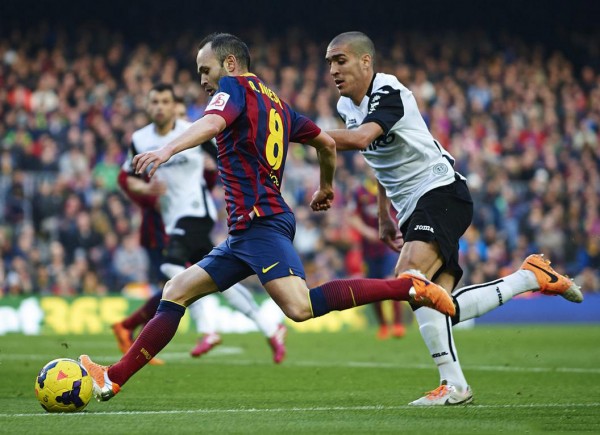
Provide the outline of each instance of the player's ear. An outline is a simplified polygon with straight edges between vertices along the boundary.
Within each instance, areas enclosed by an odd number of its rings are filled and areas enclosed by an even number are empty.
[[[372,59],[370,55],[368,54],[363,54],[362,58],[361,56],[361,61],[362,65],[366,68],[368,68],[370,67],[372,63]]]
[[[228,73],[232,73],[236,68],[237,64],[237,60],[234,55],[230,54],[224,59],[223,65],[225,69]]]

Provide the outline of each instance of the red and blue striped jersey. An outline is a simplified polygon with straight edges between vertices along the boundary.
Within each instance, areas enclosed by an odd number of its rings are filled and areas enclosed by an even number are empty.
[[[255,216],[260,217],[291,211],[281,195],[281,184],[289,142],[305,142],[314,138],[321,132],[320,128],[306,117],[294,111],[258,78],[252,74],[245,74],[241,76],[223,77],[219,82],[219,87],[206,109],[205,114],[215,114],[223,117],[226,122],[226,127],[217,137],[219,175],[224,186],[228,217],[229,231],[247,228],[249,223]]]

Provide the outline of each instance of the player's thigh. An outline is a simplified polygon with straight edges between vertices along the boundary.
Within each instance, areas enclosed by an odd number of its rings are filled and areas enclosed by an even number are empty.
[[[217,291],[218,289],[216,284],[209,274],[203,269],[196,265],[192,265],[168,281],[164,288],[162,298],[183,305],[187,307],[196,300],[204,296]]]
[[[402,248],[395,271],[397,275],[410,269],[416,269],[430,278],[442,267],[444,261],[439,249],[438,244],[434,241],[425,242],[425,241],[414,240],[414,241],[405,242]]]
[[[215,247],[196,264],[206,271],[211,277],[219,291],[224,291],[246,278],[254,274],[254,272],[242,259],[238,258],[235,253],[230,247],[230,236],[227,240]]]
[[[458,281],[462,273],[458,260],[458,241],[471,222],[473,209],[472,201],[466,184],[460,179],[449,185],[439,187],[428,192],[420,198],[411,216],[400,228],[405,242],[401,254],[396,270],[397,273],[413,268],[419,270],[431,279],[436,279],[444,272],[452,273]]]
[[[273,280],[290,276],[305,279],[305,271],[299,256],[293,245],[295,219],[291,213],[282,213],[257,220],[253,222],[251,227],[244,231],[229,237],[229,247],[236,257],[253,270],[263,285]]]

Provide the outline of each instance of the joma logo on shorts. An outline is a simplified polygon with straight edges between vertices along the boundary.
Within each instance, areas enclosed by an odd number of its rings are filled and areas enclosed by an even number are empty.
[[[414,229],[416,231],[428,231],[434,233],[434,229],[432,227],[425,225],[416,225]]]

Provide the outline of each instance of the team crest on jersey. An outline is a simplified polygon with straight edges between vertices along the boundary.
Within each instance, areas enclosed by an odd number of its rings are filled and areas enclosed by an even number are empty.
[[[443,175],[447,173],[448,172],[448,168],[445,164],[441,163],[434,165],[432,169],[432,170],[435,175]]]
[[[215,94],[206,108],[206,111],[211,110],[218,110],[223,111],[227,102],[230,97],[230,95],[226,93],[222,92],[218,92],[220,93]]]

